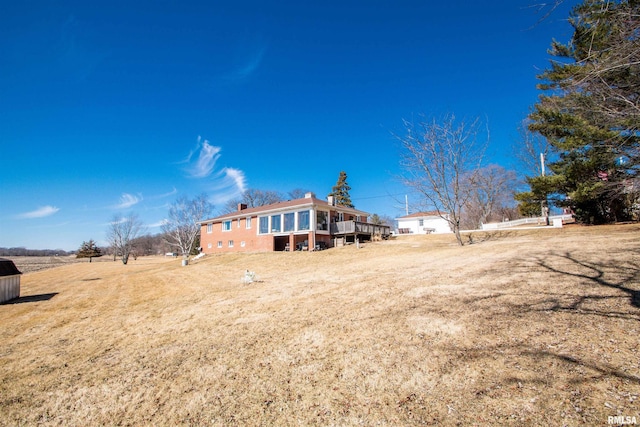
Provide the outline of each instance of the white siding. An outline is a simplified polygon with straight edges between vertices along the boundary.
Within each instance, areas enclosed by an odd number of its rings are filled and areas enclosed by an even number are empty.
[[[433,233],[452,233],[449,224],[445,219],[438,217],[416,217],[414,218],[404,218],[406,219],[398,218],[398,229],[409,229],[412,234],[427,234],[427,229],[434,229]],[[423,221],[423,226],[418,225],[421,218]]]

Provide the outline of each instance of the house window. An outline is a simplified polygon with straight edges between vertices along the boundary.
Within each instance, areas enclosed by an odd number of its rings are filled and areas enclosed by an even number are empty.
[[[241,242],[240,246],[244,248],[245,246],[245,241],[241,241]]]
[[[284,226],[283,231],[288,232],[294,231],[295,229],[295,214],[293,213],[287,213],[283,214],[283,220]]]
[[[251,229],[252,225],[252,218],[250,217],[246,217],[245,221],[246,227],[246,229]]]
[[[208,234],[212,233],[212,223],[208,223],[207,226],[207,233],[210,233]]]
[[[228,243],[228,247],[230,248],[234,247],[234,242],[233,240],[229,240]]]
[[[424,226],[424,219],[419,219],[418,221],[418,225],[421,227]]]
[[[222,230],[225,231],[229,231],[231,230],[232,220],[227,220],[229,221],[224,221],[222,224]]]
[[[237,224],[237,228],[240,228],[241,219],[239,218],[238,217]]]
[[[262,234],[267,234],[269,231],[269,218],[265,216],[266,217],[259,217],[259,233]]]
[[[279,215],[275,215],[271,216],[271,231],[274,232],[280,232],[281,230],[281,216]]]
[[[220,248],[222,248],[223,243],[221,242],[223,241],[218,241],[217,243],[217,247]]]
[[[208,248],[211,249],[212,247],[212,243],[208,243]]]
[[[329,218],[328,212],[322,211],[317,211],[316,220],[316,229],[319,230],[324,230],[324,231],[328,230],[328,216]]]
[[[307,209],[307,211],[299,211],[298,214],[298,230],[309,230],[310,228],[310,213]]]

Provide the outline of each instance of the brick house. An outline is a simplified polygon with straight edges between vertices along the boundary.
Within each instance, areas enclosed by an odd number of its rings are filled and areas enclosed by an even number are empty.
[[[357,239],[366,240],[374,237],[389,238],[390,227],[367,223],[368,213],[351,208],[336,205],[330,195],[326,201],[317,199],[313,193],[307,193],[304,198],[286,201],[253,208],[240,204],[237,211],[199,222],[201,229],[201,251],[207,254],[229,252],[254,252],[300,250],[318,250],[327,248]]]

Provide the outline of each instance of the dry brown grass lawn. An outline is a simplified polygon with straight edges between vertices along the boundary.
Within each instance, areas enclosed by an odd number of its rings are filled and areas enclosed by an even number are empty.
[[[278,253],[208,256],[184,268],[178,259],[140,258],[126,266],[119,262],[80,263],[29,273],[22,276],[22,297],[15,303],[0,306],[0,425],[404,425],[607,425],[608,415],[640,416],[640,225],[558,229],[553,230],[508,232],[474,237],[476,244],[458,248],[451,236],[415,236],[316,253]],[[258,283],[240,284],[245,268],[256,272]]]

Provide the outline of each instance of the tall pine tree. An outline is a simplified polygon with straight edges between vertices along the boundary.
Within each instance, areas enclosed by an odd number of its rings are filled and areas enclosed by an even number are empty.
[[[338,179],[336,185],[332,186],[332,191],[329,195],[334,197],[336,205],[339,205],[351,208],[355,208],[353,204],[350,197],[349,192],[351,188],[347,182],[347,175],[345,171],[341,171]]]
[[[93,239],[91,239],[87,242],[83,242],[76,254],[76,258],[89,258],[91,263],[92,257],[98,257],[102,256],[102,252]]]
[[[551,62],[551,67],[539,76],[543,83],[538,86],[543,92],[530,117],[532,123],[529,128],[547,138],[558,160],[548,165],[552,173],[545,177],[531,177],[527,180],[531,188],[530,197],[539,199],[556,194],[556,205],[573,207],[579,221],[590,223],[601,223],[630,219],[634,213],[633,208],[638,196],[638,182],[640,129],[640,3],[636,0],[603,1],[599,0],[586,0],[572,10],[569,21],[574,29],[574,35],[568,45],[553,41],[551,53],[557,59]],[[527,199],[527,194],[521,194],[521,202],[536,201]]]

